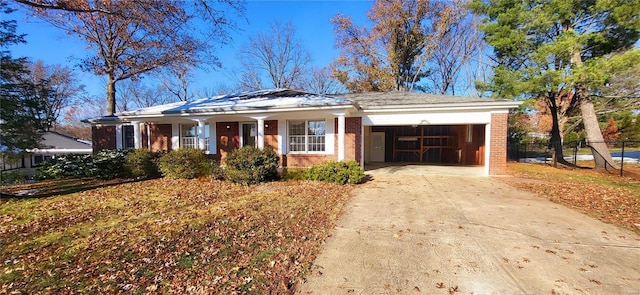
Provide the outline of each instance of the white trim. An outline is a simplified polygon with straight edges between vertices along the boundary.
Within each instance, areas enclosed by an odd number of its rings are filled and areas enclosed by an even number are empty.
[[[361,137],[360,160],[360,165],[364,170],[365,164],[365,153],[364,149],[365,145],[365,127],[362,123],[361,125],[360,136]]]
[[[198,149],[202,150],[206,150],[205,137],[205,130],[206,120],[204,119],[197,119],[197,129],[198,135],[197,133],[198,141]]]
[[[29,153],[33,153],[35,155],[47,155],[68,154],[90,154],[94,151],[90,148],[86,149],[66,149],[62,148],[54,149],[40,149],[36,148],[34,149],[27,149],[25,150]]]
[[[340,161],[344,161],[345,157],[345,118],[344,114],[340,114],[342,115],[338,115],[338,151],[337,160]]]
[[[117,125],[116,126],[116,130],[115,134],[116,138],[115,137],[116,143],[116,150],[122,150],[123,146],[122,138],[123,134],[123,132],[122,128],[123,124],[119,124]]]
[[[172,128],[171,145],[172,150],[176,150],[181,148],[180,145],[180,123],[171,123]]]
[[[214,121],[210,119],[208,122],[209,124],[209,149],[208,153],[211,154],[217,154],[217,122]]]
[[[484,165],[484,174],[485,176],[489,176],[490,170],[489,172],[490,165],[491,143],[491,123],[489,123],[485,125],[485,141],[484,158],[485,156]]]
[[[140,149],[142,146],[142,140],[140,126],[140,122],[138,121],[132,121],[131,124],[133,125],[134,137],[134,148],[136,149]]]
[[[288,149],[287,140],[288,128],[287,124],[288,121],[284,119],[280,119],[279,121],[278,119],[278,150],[279,154],[283,155],[287,154]]]
[[[256,137],[257,143],[257,148],[262,149],[264,149],[265,143],[265,130],[264,126],[265,122],[263,118],[258,118],[257,121],[257,139]]]

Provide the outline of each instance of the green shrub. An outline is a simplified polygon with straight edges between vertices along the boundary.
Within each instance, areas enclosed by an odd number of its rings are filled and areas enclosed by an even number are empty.
[[[263,150],[250,146],[245,147],[235,150],[226,158],[225,178],[231,182],[246,185],[250,185],[268,181],[276,180],[278,177],[277,169],[279,166],[279,157],[272,148],[266,146]]]
[[[147,149],[135,149],[129,153],[126,157],[125,162],[125,167],[128,173],[133,177],[150,178],[154,178],[160,176],[160,172],[157,164],[158,154],[154,153]]]
[[[311,167],[307,172],[307,180],[313,180],[341,184],[349,183],[354,184],[360,183],[365,179],[364,171],[356,161],[351,161],[347,162],[326,162],[322,164]]]
[[[125,167],[127,155],[131,150],[122,150],[118,151],[114,150],[102,150],[92,155],[91,162],[86,164],[94,166],[90,168],[90,172],[84,176],[93,177],[100,179],[112,179],[122,177],[128,177],[129,174]]]
[[[1,172],[0,173],[0,185],[11,185],[25,183],[29,180],[28,176],[22,173],[15,171],[3,171]]]
[[[282,179],[287,180],[307,180],[307,170],[309,169],[303,168],[288,168],[283,171]]]
[[[162,174],[167,177],[172,178],[177,178],[190,179],[209,175],[210,171],[211,171],[212,161],[207,158],[205,153],[203,150],[193,149],[180,149],[176,150],[172,150],[161,156],[158,162],[158,165]]]

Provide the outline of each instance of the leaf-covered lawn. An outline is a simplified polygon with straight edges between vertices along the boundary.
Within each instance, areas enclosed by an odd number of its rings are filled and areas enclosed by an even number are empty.
[[[237,186],[222,181],[157,179],[122,184],[80,192],[43,198],[0,200],[0,294],[16,292],[29,294],[38,293],[179,293],[222,294],[237,293],[276,294],[289,293],[314,259],[349,196],[350,187],[316,182],[277,182],[248,187]]]
[[[640,233],[640,180],[636,176],[640,170],[638,166],[625,166],[625,171],[629,170],[629,177],[622,177],[605,172],[588,169],[577,169],[555,168],[547,165],[537,164],[509,163],[508,167],[511,175],[516,177],[501,178],[506,182],[518,188],[533,192],[544,198],[577,210],[599,219],[604,222],[619,225]]]

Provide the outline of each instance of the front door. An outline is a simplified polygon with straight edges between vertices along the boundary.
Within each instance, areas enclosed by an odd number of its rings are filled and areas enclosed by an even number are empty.
[[[248,123],[241,123],[241,147],[246,146],[256,146],[256,135],[257,131],[255,122],[252,122]]]
[[[372,136],[371,141],[371,151],[370,162],[384,162],[385,158],[385,132],[372,132],[371,135]]]

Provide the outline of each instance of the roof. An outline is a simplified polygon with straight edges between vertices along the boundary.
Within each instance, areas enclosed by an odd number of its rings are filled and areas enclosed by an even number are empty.
[[[511,100],[502,99],[480,98],[432,94],[409,92],[403,92],[396,91],[392,92],[369,92],[345,94],[341,96],[355,102],[364,110],[410,108],[423,107],[427,108],[432,107],[478,106],[507,107],[516,107],[521,103]]]
[[[178,102],[117,113],[113,116],[105,116],[87,120],[91,123],[126,121],[136,118],[146,118],[175,116],[261,113],[326,109],[385,110],[397,110],[421,108],[452,108],[461,107],[484,108],[516,108],[521,103],[508,100],[503,100],[440,95],[406,92],[373,92],[333,95],[315,94],[297,90],[284,89],[280,88],[237,93]]]
[[[328,95],[315,94],[296,90],[282,89],[269,89],[257,91],[244,92],[179,102],[118,113],[116,116],[123,116],[159,114],[211,113],[240,112],[253,111],[257,110],[262,111],[305,108],[338,107],[348,107],[353,106],[353,102],[347,99]]]
[[[42,137],[43,139],[41,143],[45,149],[92,149],[91,144],[86,143],[86,141],[82,142],[76,138],[51,131],[46,131],[48,132],[44,132]]]

